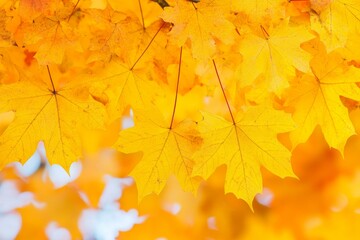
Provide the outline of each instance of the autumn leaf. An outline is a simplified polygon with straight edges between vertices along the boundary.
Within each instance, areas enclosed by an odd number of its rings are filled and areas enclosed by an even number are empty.
[[[138,188],[138,196],[140,200],[151,193],[159,194],[164,187],[168,179],[171,175],[175,175],[184,189],[188,191],[195,192],[197,188],[196,181],[193,180],[191,175],[192,171],[193,163],[191,156],[195,148],[201,144],[201,138],[196,134],[195,127],[195,123],[186,121],[173,126],[162,119],[160,113],[154,118],[147,117],[148,113],[140,112],[135,119],[135,127],[125,130],[120,133],[119,140],[115,143],[116,148],[125,153],[143,152],[143,157],[130,174],[136,181]]]
[[[350,33],[355,32],[359,32],[360,28],[360,21],[359,17],[360,11],[360,2],[356,0],[343,0],[325,1],[321,1],[311,0],[311,7],[314,11],[311,15],[311,27],[319,34],[322,41],[330,52],[337,48],[344,46]]]
[[[336,52],[328,54],[321,53],[313,58],[310,63],[312,70],[312,74],[305,74],[295,79],[290,88],[286,93],[286,105],[294,108],[293,118],[298,126],[290,135],[295,147],[298,143],[305,142],[318,124],[321,128],[326,140],[330,146],[337,149],[342,153],[347,140],[351,136],[355,134],[353,125],[349,118],[348,111],[341,101],[340,96],[359,101],[360,99],[360,90],[356,84],[360,79],[360,70],[352,66]]]
[[[153,1],[151,0],[124,1],[111,0],[107,0],[108,3],[114,10],[122,12],[127,14],[128,15],[132,15],[134,12],[141,23],[144,29],[151,25],[153,23],[159,20],[159,15],[161,14],[162,10],[160,6]],[[157,2],[162,2],[163,5],[167,2],[164,0],[160,0]]]
[[[191,47],[194,58],[205,59],[210,57],[216,52],[215,41],[217,39],[227,44],[234,42],[234,33],[235,33],[233,24],[226,19],[226,14],[230,8],[230,0],[203,0],[197,3],[190,1],[180,0],[176,0],[174,6],[170,7],[166,7],[161,17],[167,22],[175,24],[170,33],[171,34],[179,46],[183,46],[188,39],[191,41]]]
[[[47,158],[51,164],[59,164],[68,170],[71,163],[77,160],[81,155],[81,145],[80,140],[79,127],[92,128],[101,128],[106,115],[104,106],[92,98],[88,91],[89,87],[86,79],[78,79],[72,82],[62,82],[60,78],[53,78],[51,72],[57,72],[49,67],[34,78],[25,76],[18,82],[10,84],[4,84],[0,86],[0,112],[11,111],[15,112],[15,119],[3,133],[0,137],[0,148],[1,168],[10,162],[17,161],[24,163],[33,154],[39,141],[43,141],[45,145]]]
[[[102,91],[108,96],[109,100],[107,104],[107,108],[111,119],[115,119],[121,116],[126,107],[139,108],[145,108],[157,94],[155,88],[160,90],[157,82],[161,82],[161,76],[157,75],[170,64],[172,59],[171,55],[163,49],[167,47],[164,41],[164,30],[166,33],[166,24],[162,22],[156,22],[143,31],[141,39],[135,39],[137,46],[132,52],[128,51],[128,55],[124,55],[120,58],[114,56],[107,66],[106,71],[97,82],[95,88],[98,93]],[[152,52],[159,52],[158,57],[152,57]]]
[[[290,118],[285,115],[265,107],[253,107],[243,114],[238,114],[233,123],[214,115],[203,113],[204,117],[204,121],[199,123],[199,129],[204,139],[203,147],[195,155],[195,160],[194,175],[199,175],[207,179],[215,169],[224,164],[227,165],[227,172],[225,186],[225,193],[234,193],[237,197],[245,200],[250,206],[255,195],[261,192],[262,188],[262,184],[260,166],[264,166],[275,174],[281,177],[292,176],[296,176],[292,173],[291,166],[289,159],[290,155],[288,150],[277,141],[276,135],[281,132],[290,131],[292,127]]]
[[[225,188],[226,193],[232,192],[239,198],[244,199],[251,207],[254,196],[262,191],[262,184],[260,166],[263,166],[280,177],[295,176],[292,171],[290,161],[290,153],[277,139],[277,134],[290,131],[294,127],[291,119],[289,115],[275,110],[270,106],[258,106],[250,107],[234,115],[228,104],[229,115],[232,117],[230,122],[219,116],[203,112],[203,121],[199,122],[199,130],[204,142],[200,150],[196,152],[194,158],[195,164],[193,172],[194,176],[201,176],[206,179],[221,165],[227,165],[227,170]],[[222,89],[223,87],[219,76],[219,82]],[[214,64],[216,70],[215,61]],[[225,100],[226,96],[224,92]]]
[[[41,15],[41,13],[45,12],[49,13],[54,11],[53,10],[57,7],[55,2],[54,1],[44,0],[39,1],[31,0],[20,0],[19,3],[19,15],[23,18],[30,21]]]
[[[295,75],[295,69],[305,72],[309,71],[309,61],[312,56],[301,48],[301,44],[313,38],[313,37],[305,27],[301,26],[291,27],[286,21],[278,26],[272,27],[268,29],[261,25],[252,27],[250,31],[244,34],[243,38],[239,44],[239,49],[244,58],[243,62],[240,66],[240,70],[241,74],[240,83],[243,87],[252,84],[256,86],[255,91],[261,91],[266,93],[271,92],[279,94],[289,85],[288,80],[290,77]]]
[[[143,152],[143,157],[131,173],[134,178],[138,187],[138,196],[140,200],[152,193],[160,194],[170,176],[175,175],[184,189],[194,193],[197,189],[198,183],[192,177],[193,162],[191,157],[196,148],[200,146],[202,142],[201,137],[197,134],[195,121],[185,120],[178,123],[175,119],[179,91],[182,56],[182,49],[181,47],[178,68],[178,76],[176,80],[176,86],[175,99],[170,119],[164,118],[161,112],[156,109],[148,109],[135,112],[135,127],[120,132],[119,140],[114,144],[117,149],[124,153]]]
[[[267,16],[271,16],[273,18],[281,18],[284,11],[285,4],[289,1],[283,0],[274,0],[270,1],[266,0],[254,0],[252,1],[232,1],[232,9],[236,12],[242,12],[246,14],[253,21],[264,21],[264,17],[266,19]]]
[[[114,54],[122,58],[128,55],[130,49],[135,49],[137,42],[141,39],[142,26],[137,18],[134,16],[115,11],[108,6],[105,10],[93,9],[86,10],[86,18],[81,23],[81,27],[83,42],[86,42],[87,48],[92,54],[87,61],[109,61],[113,54]],[[93,26],[95,27],[88,27]]]
[[[41,65],[54,64],[60,64],[64,57],[66,51],[70,49],[75,50],[80,52],[82,50],[80,44],[77,40],[78,36],[74,26],[69,21],[76,8],[77,7],[70,2],[66,4],[61,4],[61,6],[56,9],[54,15],[41,14],[30,22],[24,20],[15,33],[16,40],[19,45],[31,46],[35,48],[37,53],[36,53],[35,57]]]

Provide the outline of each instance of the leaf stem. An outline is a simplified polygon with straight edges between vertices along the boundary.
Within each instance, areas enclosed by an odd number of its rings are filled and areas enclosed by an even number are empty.
[[[175,97],[173,110],[172,115],[171,121],[169,129],[172,129],[173,124],[176,110],[178,94],[180,79],[181,66],[182,60],[182,48],[181,46],[180,51],[179,64],[178,69],[178,73],[176,87],[176,92]]]
[[[143,12],[142,7],[140,0],[138,0],[140,10],[142,23],[143,27],[143,30],[145,30],[145,24]]]
[[[192,0],[191,2],[195,10],[197,10],[197,8]]]
[[[130,70],[134,70],[133,69],[142,57],[146,52],[151,45],[154,40],[162,28],[164,27],[165,23],[165,21],[160,27],[152,38],[149,43],[141,54],[138,58],[134,63],[130,69]]]
[[[71,13],[68,17],[67,21],[69,22],[69,21],[71,17],[74,13],[80,1],[81,0],[78,0],[74,7],[73,8]]]
[[[229,112],[230,113],[233,124],[235,124],[235,120],[231,109],[230,106],[230,105],[226,96],[225,91],[220,78],[218,70],[216,64],[214,60],[212,60],[214,67],[217,77],[219,83],[225,100],[228,108]]]
[[[58,93],[57,92],[54,85],[51,73],[48,65],[46,65],[48,74],[49,76],[50,81],[52,86],[52,90],[50,90],[54,95]]]
[[[266,40],[268,40],[270,36],[266,30],[261,24],[260,27],[264,36]]]

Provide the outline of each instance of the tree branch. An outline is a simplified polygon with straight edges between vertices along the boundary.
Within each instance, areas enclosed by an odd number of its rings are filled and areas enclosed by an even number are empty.
[[[163,8],[167,7],[170,5],[165,1],[167,0],[150,0],[157,3]]]

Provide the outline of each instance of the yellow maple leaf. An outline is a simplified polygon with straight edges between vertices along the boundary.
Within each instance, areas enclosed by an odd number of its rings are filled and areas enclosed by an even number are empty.
[[[42,14],[31,21],[23,21],[15,33],[15,37],[18,45],[23,45],[36,47],[36,53],[35,57],[41,65],[46,65],[54,63],[59,64],[61,63],[64,57],[66,50],[73,49],[71,50],[81,51],[81,45],[77,40],[78,37],[76,29],[69,21],[75,10],[76,5],[68,1],[66,4],[61,3],[51,15]]]
[[[271,106],[258,106],[256,107],[251,107],[243,113],[241,112],[234,118],[234,122],[230,122],[221,117],[207,113],[203,113],[204,117],[203,121],[199,122],[199,130],[204,140],[202,147],[194,156],[195,164],[193,174],[201,176],[207,179],[218,167],[224,164],[227,166],[225,189],[226,193],[234,193],[237,197],[245,200],[250,206],[255,195],[262,191],[262,184],[260,166],[263,166],[275,174],[281,177],[294,176],[290,162],[290,153],[277,139],[277,133],[290,131],[294,127],[290,116],[282,112],[273,110]]]
[[[41,15],[41,13],[50,13],[52,12],[58,7],[56,2],[55,1],[45,0],[38,1],[32,0],[20,0],[18,4],[19,4],[19,14],[22,18],[30,21],[37,17]]]
[[[290,134],[294,145],[306,141],[312,133],[316,126],[320,125],[326,140],[330,146],[337,149],[342,153],[346,142],[349,137],[356,133],[348,115],[348,111],[341,101],[339,96],[343,96],[358,101],[360,100],[360,90],[355,83],[360,81],[360,70],[350,65],[338,54],[334,52],[329,54],[322,53],[313,58],[310,62],[313,74],[306,74],[296,80],[291,87],[286,93],[286,105],[294,108],[293,118],[299,127]]]
[[[201,143],[201,139],[197,134],[194,121],[183,121],[179,123],[175,120],[180,82],[180,76],[182,60],[182,48],[180,48],[180,52],[177,79],[175,79],[176,85],[175,101],[173,107],[171,116],[164,116],[161,111],[147,103],[147,108],[138,108],[135,112],[135,127],[120,132],[119,138],[115,145],[117,149],[124,153],[142,152],[143,156],[141,160],[135,167],[131,173],[137,183],[138,189],[139,200],[152,193],[159,194],[164,187],[167,181],[171,175],[175,175],[184,189],[194,192],[197,188],[197,183],[191,176],[193,162],[190,158],[194,151]],[[135,63],[136,64],[146,51],[147,47]],[[162,88],[155,88],[160,90]]]
[[[198,123],[198,129],[203,140],[201,147],[194,155],[194,164],[193,175],[202,177],[208,179],[215,170],[222,165],[226,165],[227,169],[224,189],[226,193],[234,193],[236,197],[241,198],[251,207],[254,196],[262,191],[262,183],[260,167],[263,166],[280,177],[295,176],[292,170],[290,160],[290,153],[277,139],[277,134],[290,131],[295,127],[289,114],[275,110],[270,104],[264,105],[245,107],[235,115],[233,113],[229,103],[214,60],[213,61],[215,70],[229,113],[231,120],[229,121],[220,116],[203,112],[203,120]]]
[[[156,81],[163,78],[162,73],[171,62],[172,59],[166,50],[168,49],[164,40],[164,32],[165,24],[158,22],[150,26],[142,32],[142,39],[136,42],[137,48],[133,48],[132,51],[128,50],[126,55],[119,57],[113,56],[110,63],[107,66],[105,72],[94,89],[98,92],[102,91],[108,96],[109,100],[107,106],[109,114],[112,119],[118,118],[129,105],[134,108],[145,108],[144,105],[151,101],[157,93],[156,89],[160,89]],[[155,58],[152,52],[156,52],[157,56]],[[139,39],[134,39],[134,41]]]
[[[82,38],[85,45],[89,45],[86,49],[90,50],[92,54],[89,58],[88,62],[102,60],[107,61],[111,59],[111,55],[115,54],[120,57],[127,56],[131,50],[135,48],[138,43],[139,39],[143,39],[141,35],[143,28],[136,16],[115,11],[108,6],[105,10],[94,9],[90,9],[86,11],[85,19],[81,23]]]
[[[324,42],[328,50],[331,51],[339,47],[343,47],[345,44],[348,37],[349,33],[354,32],[360,32],[360,21],[359,17],[360,13],[360,2],[357,0],[329,0],[323,1],[315,0],[311,0],[311,6],[314,11],[312,12],[311,17],[311,28],[315,31],[320,35],[320,39]]]
[[[161,17],[167,22],[172,22],[174,26],[169,34],[174,37],[179,46],[183,46],[188,38],[191,40],[192,49],[192,53],[195,58],[204,59],[212,56],[216,50],[215,39],[218,39],[227,44],[232,43],[234,38],[235,28],[231,22],[226,19],[226,15],[230,9],[230,0],[203,0],[199,2],[180,0],[175,0],[175,7],[166,7]]]
[[[304,26],[299,26],[293,27],[289,26],[287,22],[284,22],[277,27],[266,30],[264,26],[260,25],[253,28],[249,33],[245,34],[239,46],[240,51],[244,58],[243,62],[240,67],[241,69],[241,78],[240,82],[242,86],[252,85],[256,79],[260,77],[260,86],[257,86],[256,91],[273,92],[280,94],[288,85],[288,78],[295,75],[295,68],[306,73],[309,69],[310,54],[301,49],[300,44],[309,40],[313,37]]]
[[[258,21],[262,21],[265,16],[269,15],[274,18],[279,17],[283,17],[284,13],[285,5],[288,1],[284,0],[273,0],[271,1],[267,0],[249,0],[245,1],[232,1],[232,7],[234,11],[239,12],[243,12],[247,14],[252,20]]]
[[[184,189],[193,192],[197,191],[197,183],[191,176],[193,164],[191,157],[195,148],[201,144],[201,139],[197,134],[195,127],[195,123],[191,121],[184,121],[178,124],[171,124],[162,117],[161,113],[155,110],[143,111],[135,115],[135,127],[125,130],[121,132],[118,140],[115,144],[116,148],[125,153],[143,152],[143,157],[130,174],[134,178],[138,188],[138,196],[140,200],[147,195],[154,193],[159,194],[164,187],[167,181],[171,175],[175,175]]]
[[[105,109],[103,105],[93,99],[88,92],[89,79],[75,80],[66,83],[52,77],[48,67],[48,72],[43,73],[43,75],[34,77],[35,79],[22,77],[21,81],[11,84],[6,84],[0,85],[0,112],[11,111],[15,112],[15,116],[14,120],[3,133],[0,137],[0,168],[13,161],[19,161],[24,164],[33,153],[39,141],[44,141],[47,158],[51,164],[58,164],[68,169],[72,162],[76,161],[81,155],[81,145],[78,127],[97,128],[102,127],[105,114]]]
[[[144,0],[132,1],[123,1],[111,0],[107,0],[108,3],[114,10],[128,13],[131,12],[136,13],[137,17],[142,20],[141,21],[143,26],[141,27],[145,28],[147,27],[154,22],[158,20],[160,13],[161,15],[161,10],[160,6],[153,1]]]

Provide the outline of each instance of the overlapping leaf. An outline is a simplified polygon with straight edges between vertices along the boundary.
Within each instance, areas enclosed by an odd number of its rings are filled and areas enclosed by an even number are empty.
[[[295,68],[306,73],[309,69],[310,54],[301,49],[301,44],[313,38],[313,37],[304,26],[291,27],[287,25],[289,24],[285,22],[278,26],[267,30],[261,25],[253,27],[250,33],[244,35],[244,39],[240,43],[240,51],[244,58],[244,62],[240,65],[241,71],[241,78],[240,83],[244,86],[257,83],[258,86],[265,94],[270,91],[279,94],[288,86],[288,79],[295,74]],[[259,89],[255,91],[260,91]]]
[[[360,11],[360,2],[356,0],[335,0],[333,1],[311,1],[311,6],[314,11],[311,17],[311,24],[312,28],[319,34],[321,39],[325,44],[330,52],[331,51],[337,48],[344,46],[350,33],[355,32],[359,33],[360,29],[360,21],[359,17]]]
[[[76,29],[69,21],[75,10],[75,4],[68,2],[65,4],[61,3],[55,5],[53,14],[48,15],[46,11],[38,13],[35,19],[31,19],[31,21],[23,21],[17,30],[15,37],[18,44],[20,45],[33,46],[37,51],[36,56],[35,56],[40,64],[45,65],[54,63],[59,65],[62,61],[66,50],[70,49],[78,51],[81,51],[81,44],[77,41],[78,37]],[[37,10],[45,10],[41,8]]]
[[[196,164],[194,168],[194,175],[199,175],[207,179],[220,165],[227,165],[227,170],[225,188],[226,193],[230,192],[243,199],[251,206],[252,201],[255,195],[261,192],[262,186],[260,167],[263,166],[271,171],[275,174],[281,177],[294,176],[291,168],[290,157],[290,153],[277,139],[277,133],[286,132],[292,130],[294,126],[290,116],[284,113],[272,109],[271,106],[259,106],[257,107],[251,107],[244,112],[239,112],[232,123],[214,114],[203,113],[205,119],[199,123],[199,130],[202,135],[204,142],[201,148],[194,157]]]
[[[340,96],[343,96],[358,101],[360,100],[360,90],[356,83],[360,81],[360,70],[352,66],[337,53],[321,53],[312,59],[311,63],[312,74],[305,74],[297,79],[287,93],[286,105],[293,107],[295,111],[293,117],[298,126],[296,130],[291,133],[291,137],[295,145],[301,142],[305,142],[309,137],[317,125],[320,125],[328,144],[342,152],[348,138],[355,133],[354,128],[348,115],[348,111],[341,101]]]
[[[200,59],[209,58],[215,53],[216,49],[215,39],[219,39],[228,44],[233,42],[235,32],[233,24],[226,19],[226,15],[230,9],[230,0],[204,0],[199,2],[195,1],[190,1],[176,0],[174,6],[166,7],[162,15],[164,21],[173,23],[174,26],[170,34],[175,38],[177,43],[181,46],[185,45],[186,40],[190,39],[192,46],[192,52],[194,57]]]
[[[137,183],[140,199],[151,193],[159,194],[164,187],[170,176],[175,175],[184,189],[193,192],[197,191],[197,182],[192,179],[192,170],[194,163],[191,158],[194,150],[200,146],[202,142],[201,137],[197,136],[195,128],[195,123],[186,121],[170,127],[170,123],[165,121],[159,112],[150,119],[145,116],[150,116],[157,111],[152,111],[151,114],[141,113],[136,118],[135,123],[135,127],[130,129],[125,130],[120,133],[119,139],[115,145],[121,151],[125,153],[139,152],[143,152],[143,157],[131,174]]]
[[[88,91],[89,86],[86,82],[80,80],[68,83],[59,81],[59,79],[53,79],[48,68],[42,72],[42,75],[37,76],[33,79],[29,79],[24,77],[18,82],[10,84],[4,84],[0,86],[0,108],[1,112],[12,111],[16,114],[14,120],[3,133],[0,137],[0,149],[1,167],[5,166],[8,162],[19,161],[23,163],[33,154],[39,141],[43,141],[47,152],[47,157],[52,164],[56,163],[68,170],[69,166],[81,156],[81,147],[79,131],[79,127],[96,128],[102,128],[105,116],[105,107],[100,103],[94,100]]]

